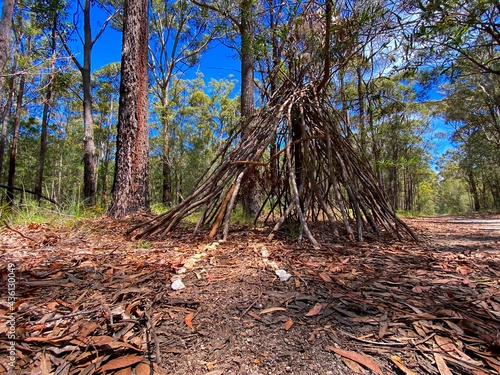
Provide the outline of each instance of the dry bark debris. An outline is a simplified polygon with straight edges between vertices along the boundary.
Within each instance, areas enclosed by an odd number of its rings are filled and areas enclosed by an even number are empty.
[[[14,316],[16,331],[16,368],[8,369],[8,358],[0,354],[0,373],[19,374],[306,374],[369,374],[497,374],[500,370],[500,266],[499,262],[500,220],[499,216],[484,218],[421,218],[409,220],[424,242],[407,244],[390,240],[366,243],[328,243],[328,234],[321,237],[324,247],[318,251],[285,239],[265,240],[261,231],[234,231],[231,242],[211,243],[204,238],[186,237],[186,229],[179,228],[163,242],[128,241],[124,235],[131,222],[102,219],[85,221],[80,227],[64,228],[36,225],[2,228],[0,235],[2,284],[6,282],[7,263],[15,263],[17,300],[14,311],[9,311],[3,296],[0,307],[0,349],[9,349],[8,322]],[[170,289],[171,277],[180,271],[186,288],[177,292]],[[276,267],[286,270],[294,276],[287,282],[280,282],[274,272]]]

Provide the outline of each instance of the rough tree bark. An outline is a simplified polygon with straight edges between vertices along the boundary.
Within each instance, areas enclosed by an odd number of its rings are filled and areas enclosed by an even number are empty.
[[[83,91],[84,138],[84,154],[83,158],[84,168],[84,192],[85,204],[89,206],[95,205],[96,191],[97,186],[96,182],[94,133],[93,129],[92,106],[91,77],[91,59],[92,41],[90,19],[90,0],[85,0],[84,17],[84,65],[79,67],[82,77]]]
[[[57,16],[54,16],[50,41],[51,45],[51,56],[52,60],[51,69],[48,79],[48,83],[46,87],[42,116],[42,126],[40,138],[40,145],[38,167],[35,182],[35,193],[36,199],[40,202],[42,195],[42,190],[44,171],[46,155],[47,139],[49,116],[53,90],[53,81],[55,73],[56,36]]]
[[[8,54],[10,39],[10,32],[12,24],[12,17],[15,0],[5,0],[2,9],[2,15],[0,21],[0,79],[3,79]],[[6,134],[7,130],[6,123],[7,118],[4,117],[2,121],[2,128],[0,136],[0,182],[2,177],[2,169],[5,150]],[[13,90],[11,88],[4,112],[4,116],[8,116],[12,100],[12,94]],[[0,90],[0,102],[3,101],[4,90]],[[9,87],[13,84],[13,78],[11,78]]]
[[[14,0],[5,0],[3,5],[2,12],[2,16],[0,20],[0,76],[4,76],[4,70],[6,65],[7,59],[10,40],[10,32],[12,24],[12,17],[14,5]],[[0,96],[2,92],[0,89]]]
[[[242,0],[240,7],[241,17],[239,26],[241,38],[241,110],[241,135],[243,141],[252,133],[251,124],[251,120],[254,113],[254,62],[253,39],[253,0]],[[260,206],[256,180],[257,178],[255,170],[248,172],[242,182],[241,189],[242,202],[244,211],[251,216],[255,217],[259,211]]]
[[[149,211],[149,196],[148,183],[149,179],[148,166],[149,137],[148,130],[148,66],[147,62],[148,54],[148,0],[126,0],[124,4],[124,22],[122,56],[117,145],[115,175],[112,192],[113,196],[113,201],[108,211],[108,216],[116,218],[139,212]]]
[[[25,87],[25,76],[21,74],[20,78],[19,85],[16,102],[16,111],[14,117],[13,125],[11,146],[9,162],[8,182],[7,197],[7,201],[10,207],[14,202],[14,192],[16,172],[17,155],[19,138],[19,133],[23,102]]]
[[[2,182],[3,171],[3,167],[5,154],[7,135],[8,124],[10,117],[14,94],[14,76],[10,76],[8,82],[8,92],[4,109],[2,115],[1,121],[0,142],[0,182]]]

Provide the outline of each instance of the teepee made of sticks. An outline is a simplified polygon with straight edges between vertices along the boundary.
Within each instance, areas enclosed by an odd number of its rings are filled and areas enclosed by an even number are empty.
[[[394,214],[368,163],[361,159],[348,138],[342,132],[339,112],[330,105],[326,95],[317,93],[314,85],[308,84],[300,87],[290,84],[282,86],[268,102],[256,114],[250,124],[251,134],[235,144],[235,137],[230,138],[214,160],[211,166],[184,200],[169,211],[131,229],[130,234],[136,239],[148,236],[164,237],[178,225],[182,219],[195,212],[199,212],[199,219],[194,231],[199,231],[201,227],[210,227],[209,238],[213,237],[222,229],[222,239],[228,238],[230,219],[243,181],[255,174],[255,170],[273,168],[268,189],[263,190],[263,206],[267,205],[262,215],[278,212],[278,218],[269,232],[269,238],[286,222],[296,224],[299,241],[306,236],[315,247],[320,245],[310,229],[310,223],[317,220],[327,223],[333,236],[339,239],[362,241],[367,235],[372,236],[388,233],[400,239],[404,237],[418,240],[411,229]],[[264,161],[264,157],[272,142],[275,152]]]

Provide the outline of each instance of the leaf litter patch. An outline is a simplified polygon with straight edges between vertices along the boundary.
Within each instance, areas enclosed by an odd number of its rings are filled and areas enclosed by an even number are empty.
[[[202,236],[193,238],[189,229],[178,229],[162,242],[129,241],[125,234],[133,219],[118,221],[103,218],[85,221],[79,226],[68,228],[37,224],[2,228],[0,234],[2,284],[6,285],[11,263],[15,266],[16,300],[12,312],[4,294],[0,302],[0,373],[19,374],[408,374],[499,374],[500,363],[499,216],[489,216],[485,218],[438,217],[416,218],[407,220],[424,240],[418,244],[391,241],[364,243],[328,243],[329,234],[325,233],[321,250],[279,238],[269,241],[259,229],[235,232],[227,242],[208,241]],[[12,342],[15,348],[15,368],[7,355]],[[9,338],[11,321],[15,321],[15,340]],[[182,282],[183,288],[172,288],[176,281]]]

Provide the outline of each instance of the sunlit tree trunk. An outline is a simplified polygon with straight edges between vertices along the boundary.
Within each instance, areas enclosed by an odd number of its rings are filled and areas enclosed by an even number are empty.
[[[43,179],[46,155],[47,139],[49,115],[53,90],[53,81],[55,73],[56,36],[56,24],[57,20],[54,16],[51,38],[50,40],[51,46],[51,52],[52,64],[51,71],[48,78],[48,83],[46,87],[42,116],[42,126],[40,138],[40,145],[38,165],[35,184],[35,193],[36,199],[40,202],[42,194]]]
[[[162,196],[162,202],[166,207],[172,203],[172,164],[170,152],[170,131],[167,111],[168,105],[168,94],[169,96],[168,83],[165,88],[164,93],[162,100],[163,111],[161,120],[162,124],[163,138],[163,147],[162,170],[163,177]]]
[[[9,162],[8,184],[7,195],[7,201],[10,206],[12,206],[14,202],[14,192],[16,172],[17,154],[18,150],[19,134],[21,117],[25,86],[25,76],[21,74],[19,85],[16,102],[16,111],[14,117],[12,134],[11,148]]]
[[[15,0],[4,0],[3,2],[2,15],[0,21],[0,77],[4,75],[4,70],[6,65],[10,40],[10,32],[12,24],[12,17]],[[2,95],[2,90],[0,90],[0,95]]]
[[[84,61],[83,65],[79,67],[82,76],[83,90],[83,106],[84,128],[84,154],[83,158],[84,168],[84,193],[85,205],[90,206],[95,205],[96,193],[97,186],[96,181],[95,154],[94,133],[93,129],[92,106],[91,77],[91,61],[92,41],[90,19],[90,10],[91,0],[85,0],[84,13]]]
[[[254,112],[254,60],[253,41],[254,37],[253,26],[253,0],[242,0],[240,5],[241,17],[240,21],[241,51],[240,50],[241,58],[241,135],[243,140],[247,138],[251,132],[250,121]],[[244,212],[254,217],[260,208],[259,197],[257,189],[257,177],[255,171],[251,170],[247,175],[242,183],[241,193]]]
[[[2,15],[0,21],[0,80],[3,80],[4,73],[7,61],[10,39],[10,34],[12,23],[12,17],[15,0],[6,0],[3,2]],[[0,137],[0,180],[1,182],[2,175],[3,163],[5,151],[5,146],[7,130],[7,124],[8,116],[12,102],[12,89],[11,87],[4,111],[2,122],[2,127]],[[2,102],[4,90],[0,89],[0,102]],[[13,77],[10,80],[10,86],[13,86]]]
[[[149,142],[148,125],[148,66],[147,62],[148,42],[148,0],[126,0],[124,4],[124,21],[119,109],[115,177],[113,187],[113,201],[108,211],[108,215],[116,218],[143,211],[149,211],[149,193],[148,186],[149,182],[148,163]]]
[[[109,168],[111,157],[112,152],[111,151],[111,131],[110,127],[112,123],[113,119],[113,114],[115,102],[114,98],[112,96],[110,107],[109,117],[108,122],[109,126],[106,129],[106,139],[104,149],[103,173],[102,180],[102,188],[101,203],[103,207],[107,204],[108,194],[108,176]]]
[[[474,207],[474,211],[478,211],[482,208],[481,207],[476,180],[472,171],[470,169],[467,173],[467,180],[469,184],[469,189],[473,199],[474,204],[473,209]]]
[[[8,94],[1,121],[0,144],[0,182],[2,181],[3,171],[3,167],[7,134],[8,123],[10,116],[11,110],[14,94],[14,78],[12,75],[9,79],[8,88]]]

